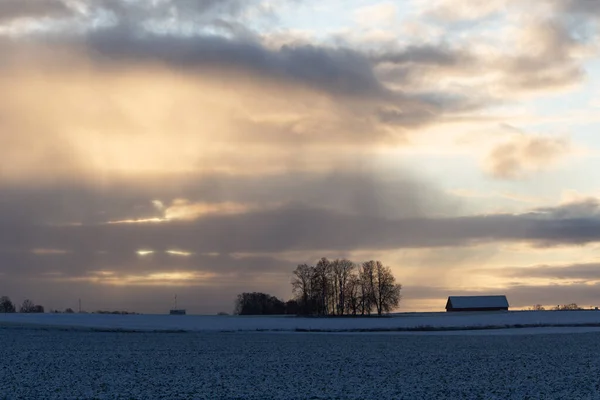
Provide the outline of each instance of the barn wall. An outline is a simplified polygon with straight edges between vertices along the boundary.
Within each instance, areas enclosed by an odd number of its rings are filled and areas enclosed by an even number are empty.
[[[488,308],[447,308],[447,312],[455,312],[474,311],[508,311],[508,307],[490,307]]]

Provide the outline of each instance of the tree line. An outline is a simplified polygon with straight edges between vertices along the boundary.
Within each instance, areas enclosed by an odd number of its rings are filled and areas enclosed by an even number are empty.
[[[375,312],[379,315],[390,312],[398,306],[401,299],[401,285],[397,284],[390,268],[375,260],[358,263],[345,259],[330,260],[322,257],[315,265],[301,264],[294,270],[291,282],[294,298],[286,302],[265,293],[243,293],[237,296],[234,313],[241,315],[262,315],[285,314],[312,315],[324,316],[343,315],[361,316],[370,315]]]
[[[25,299],[17,311],[20,313],[44,313],[46,309],[41,305],[37,305],[29,299]],[[16,305],[11,300],[8,296],[2,296],[0,299],[0,313],[16,313],[17,309]],[[127,311],[116,311],[99,310],[91,313],[93,314],[107,314],[130,315],[139,315],[139,313]],[[72,314],[76,312],[71,308],[67,308],[63,311],[50,309],[48,313],[61,313]],[[79,313],[88,313],[84,311],[79,311]]]
[[[44,307],[41,305],[37,305],[29,299],[25,299],[19,309],[19,313],[44,313]],[[2,296],[0,299],[0,313],[13,313],[17,312],[16,307],[8,296]]]

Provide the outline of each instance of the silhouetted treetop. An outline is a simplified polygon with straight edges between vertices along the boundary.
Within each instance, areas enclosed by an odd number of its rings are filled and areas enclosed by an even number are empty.
[[[16,312],[16,308],[8,296],[3,296],[1,297],[0,298],[0,313],[12,313]]]

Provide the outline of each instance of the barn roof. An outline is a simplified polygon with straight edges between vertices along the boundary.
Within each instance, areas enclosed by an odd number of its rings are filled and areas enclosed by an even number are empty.
[[[491,296],[449,296],[448,300],[447,307],[450,306],[455,309],[468,308],[508,308],[509,306],[507,299],[505,295],[493,295]]]

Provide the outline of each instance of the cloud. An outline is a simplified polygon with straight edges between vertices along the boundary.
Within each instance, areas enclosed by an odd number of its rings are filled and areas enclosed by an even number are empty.
[[[382,2],[371,5],[361,7],[354,11],[354,15],[357,22],[362,25],[367,27],[387,25],[397,22],[397,8],[395,3],[390,1]]]
[[[590,218],[594,218],[600,216],[600,202],[599,198],[587,197],[577,198],[574,200],[566,202],[555,207],[540,207],[534,210],[536,213],[547,216],[548,218],[561,219]]]
[[[228,215],[218,214],[206,215],[192,221],[169,221],[162,223],[71,225],[46,225],[14,224],[11,229],[0,232],[4,248],[13,251],[24,251],[37,248],[72,250],[77,249],[114,251],[118,254],[133,254],[140,249],[163,251],[175,248],[188,252],[201,254],[210,253],[276,253],[290,251],[324,251],[389,250],[404,248],[462,246],[492,242],[526,242],[542,246],[577,245],[600,241],[598,216],[553,217],[547,210],[514,215],[507,214],[437,218],[430,217],[388,218],[377,214],[341,212],[332,209],[312,207],[296,203],[275,208]]]
[[[518,134],[509,139],[495,146],[489,153],[485,161],[486,165],[486,169],[491,176],[498,179],[517,179],[525,177],[529,173],[544,169],[555,164],[570,153],[570,142],[566,138],[542,136],[534,136],[523,134]]]
[[[580,11],[590,6],[574,1],[540,3],[532,4],[507,0],[480,3],[468,1],[440,1],[421,11],[420,18],[439,30],[439,37],[420,42],[414,40],[382,45],[372,50],[378,76],[391,86],[402,86],[406,92],[429,90],[448,95],[460,93],[476,99],[476,110],[486,109],[501,104],[551,92],[573,90],[587,78],[585,63],[599,54],[594,41],[597,30],[592,12],[587,15]]]
[[[493,0],[485,2],[479,2],[475,0],[439,0],[431,3],[424,13],[427,17],[434,18],[438,20],[451,22],[462,21],[475,21],[484,19],[506,12],[515,0]]]
[[[356,162],[352,167],[339,165],[340,170],[315,172],[292,170],[268,175],[268,180],[264,175],[220,173],[179,174],[172,173],[133,180],[129,177],[112,177],[107,182],[91,181],[83,183],[54,181],[50,184],[29,184],[23,183],[5,184],[0,205],[0,220],[7,229],[13,224],[67,225],[76,223],[86,225],[103,224],[111,221],[157,219],[194,219],[199,217],[265,211],[271,211],[285,204],[297,203],[316,204],[326,209],[335,209],[349,214],[397,218],[454,213],[458,204],[435,187],[426,183],[418,176],[396,172],[396,176],[382,177],[386,170],[364,164],[358,170]],[[158,200],[163,207],[155,207]]]
[[[529,89],[549,88],[569,86],[581,80],[584,74],[582,59],[585,44],[577,40],[564,22],[557,19],[538,20],[534,19],[528,22],[523,29],[517,32],[520,51],[518,56],[508,58],[506,65],[506,78],[509,85],[516,88]]]
[[[180,68],[199,73],[225,67],[219,72],[236,71],[244,71],[257,77],[286,81],[324,91],[333,94],[361,96],[387,96],[386,91],[373,75],[371,67],[366,58],[351,49],[318,47],[310,45],[302,46],[284,46],[275,51],[269,50],[256,43],[232,40],[215,36],[184,37],[165,35],[148,35],[141,37],[128,30],[109,29],[89,35],[86,42],[91,56],[96,55],[103,56],[98,61],[113,63],[165,63],[171,68]]]
[[[95,177],[97,173],[162,174],[169,172],[192,173],[208,169],[217,169],[228,172],[244,169],[243,173],[260,172],[287,164],[291,167],[298,163],[318,165],[344,157],[345,150],[339,143],[372,143],[386,134],[361,114],[351,114],[356,105],[340,104],[304,89],[269,85],[237,78],[224,87],[216,73],[197,78],[159,69],[130,69],[120,72],[87,70],[84,62],[79,70],[54,71],[50,68],[44,71],[14,70],[0,78],[0,85],[7,96],[0,100],[2,159],[2,179],[20,179],[26,177],[35,181],[59,177]],[[61,102],[50,100],[60,91]],[[247,151],[238,151],[240,143],[245,143]],[[328,147],[337,147],[336,153],[330,153]],[[313,158],[320,158],[322,162],[317,164]],[[329,153],[325,159],[320,153]]]
[[[183,183],[186,177],[216,174],[278,174],[282,169],[296,172],[325,172],[371,162],[380,147],[404,141],[407,131],[433,123],[447,112],[464,108],[464,98],[441,97],[431,93],[405,96],[385,88],[375,77],[367,57],[353,50],[314,46],[291,47],[272,50],[255,43],[247,44],[224,38],[184,38],[150,35],[141,39],[129,36],[133,46],[118,45],[116,33],[104,42],[106,31],[87,37],[94,44],[62,47],[53,41],[47,46],[8,41],[13,54],[0,77],[0,86],[6,95],[0,102],[0,144],[0,180],[25,185],[61,185],[66,181],[84,181],[87,186],[110,187],[111,182],[129,179],[131,184],[151,180]],[[92,55],[87,52],[105,45],[107,53]],[[119,214],[118,219],[129,219]]]
[[[562,11],[577,14],[582,14],[587,17],[600,15],[600,6],[597,1],[581,0],[556,0],[555,2],[557,7]]]
[[[549,279],[577,281],[581,283],[600,281],[600,263],[579,263],[581,264],[555,265],[537,265],[519,268],[503,268],[496,270],[489,270],[490,273],[516,279],[538,278],[544,278]]]
[[[16,20],[23,19],[50,18],[71,16],[75,11],[68,5],[66,1],[58,0],[3,0],[0,4],[0,24]]]
[[[423,45],[419,46],[410,46],[396,53],[385,53],[375,57],[373,61],[380,63],[407,64],[412,63],[445,66],[458,64],[464,61],[468,61],[470,57],[468,53],[433,45]]]
[[[223,3],[205,2],[160,2],[153,6],[140,2],[123,3],[105,2],[94,3],[95,9],[105,9],[116,15],[114,24],[100,24],[99,28],[80,32],[66,31],[43,38],[35,35],[27,37],[27,41],[5,41],[4,46],[11,57],[11,73],[19,69],[22,81],[41,73],[49,84],[41,83],[36,92],[43,93],[52,86],[59,86],[74,74],[82,87],[93,81],[99,84],[88,104],[106,99],[108,88],[115,88],[123,99],[136,91],[141,73],[158,76],[153,81],[153,90],[158,92],[183,77],[188,83],[180,86],[177,94],[171,92],[172,103],[205,103],[219,97],[222,115],[244,126],[227,126],[228,130],[242,132],[237,138],[263,137],[267,139],[317,142],[334,138],[346,141],[360,139],[363,143],[371,139],[402,140],[406,132],[431,125],[455,114],[474,112],[497,103],[499,94],[541,90],[572,83],[581,70],[564,55],[549,59],[545,53],[531,57],[509,54],[484,55],[465,50],[467,46],[448,46],[444,44],[409,45],[404,48],[367,55],[357,49],[324,44],[286,45],[277,48],[267,47],[259,35],[229,31],[223,31],[222,15],[233,16],[238,25],[248,9],[259,5],[231,1]],[[207,30],[217,29],[217,34],[195,29],[184,34],[176,29],[157,27],[168,26],[167,19],[179,18],[179,12],[199,4],[198,8],[181,15],[200,15],[207,20]],[[122,123],[129,112],[102,107],[98,113],[102,122],[94,121],[95,127],[113,123],[110,129],[133,131]],[[502,74],[501,82],[484,80],[475,84],[448,86],[443,82],[451,77],[496,76],[499,67]],[[263,109],[269,104],[273,114],[288,115],[288,119],[274,121],[256,113],[257,96]],[[15,106],[7,107],[6,115],[15,115]],[[554,39],[547,47],[562,49]],[[44,72],[33,68],[35,64],[46,66]],[[77,102],[71,108],[80,108],[85,102]],[[198,147],[200,143],[188,143],[188,147]],[[225,88],[239,88],[235,94]],[[73,93],[73,97],[81,98],[82,93]],[[168,158],[167,163],[182,162]],[[497,94],[489,88],[501,88]],[[188,106],[176,112],[186,113]],[[122,118],[117,124],[113,115]],[[74,170],[69,164],[62,169]],[[110,148],[123,147],[112,143]]]
[[[160,285],[160,274],[190,274],[181,277],[181,283],[190,286],[209,285],[217,285],[224,280],[257,279],[262,275],[273,273],[285,274],[293,263],[270,256],[237,255],[214,253],[188,253],[175,247],[165,250],[151,250],[147,247],[141,247],[133,251],[98,250],[81,248],[74,251],[60,251],[56,249],[41,249],[25,251],[0,251],[0,257],[4,265],[9,265],[5,272],[12,277],[42,278],[47,280],[68,281],[86,281],[109,285],[135,283],[134,277],[139,277],[139,284],[154,283],[147,280],[154,277],[153,281]],[[164,280],[169,283],[169,275]]]

